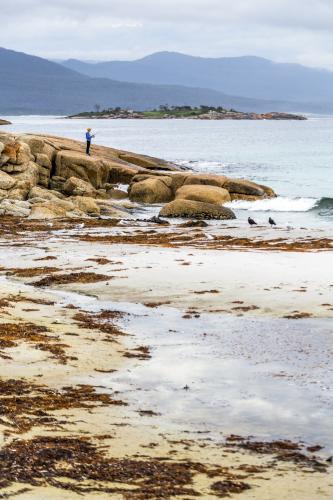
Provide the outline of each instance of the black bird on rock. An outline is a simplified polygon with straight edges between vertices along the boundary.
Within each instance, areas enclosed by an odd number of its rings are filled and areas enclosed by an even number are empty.
[[[249,216],[248,221],[249,225],[252,226],[257,225],[257,223],[250,217]]]
[[[269,224],[272,226],[270,227],[276,226],[276,222],[270,217],[269,218]]]

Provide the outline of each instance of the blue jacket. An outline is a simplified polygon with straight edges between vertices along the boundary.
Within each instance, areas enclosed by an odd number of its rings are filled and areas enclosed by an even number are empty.
[[[93,136],[90,132],[86,132],[86,140],[89,142],[91,142],[91,140],[93,137]]]

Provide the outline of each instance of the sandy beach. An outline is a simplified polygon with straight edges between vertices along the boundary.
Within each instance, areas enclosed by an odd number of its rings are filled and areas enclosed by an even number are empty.
[[[0,247],[2,388],[1,443],[3,493],[21,498],[78,498],[82,494],[90,498],[160,498],[222,497],[276,499],[329,498],[333,485],[328,458],[332,452],[331,427],[332,410],[330,363],[330,322],[333,315],[331,256],[331,240],[327,234],[255,229],[252,248],[246,242],[250,231],[240,225],[233,229],[213,224],[204,228],[182,227],[175,223],[165,227],[133,220],[111,224],[107,221],[16,221],[12,218],[2,222]]]

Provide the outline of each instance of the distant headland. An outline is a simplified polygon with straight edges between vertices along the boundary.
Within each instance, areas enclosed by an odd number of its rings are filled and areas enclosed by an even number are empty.
[[[209,120],[307,120],[306,116],[280,112],[260,113],[238,111],[233,109],[226,109],[222,107],[216,107],[202,106],[198,107],[184,106],[161,106],[157,109],[153,109],[149,111],[138,111],[123,109],[119,107],[102,110],[97,106],[94,111],[88,111],[66,117],[72,119],[186,119]]]
[[[0,118],[0,126],[3,125],[10,125],[11,123],[10,121],[6,120]]]

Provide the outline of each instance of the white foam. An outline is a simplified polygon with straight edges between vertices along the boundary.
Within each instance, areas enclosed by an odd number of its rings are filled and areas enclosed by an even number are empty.
[[[229,208],[241,210],[256,211],[264,211],[287,212],[307,212],[315,207],[319,200],[316,198],[298,198],[279,197],[275,198],[252,201],[237,200],[230,203],[226,204]]]

